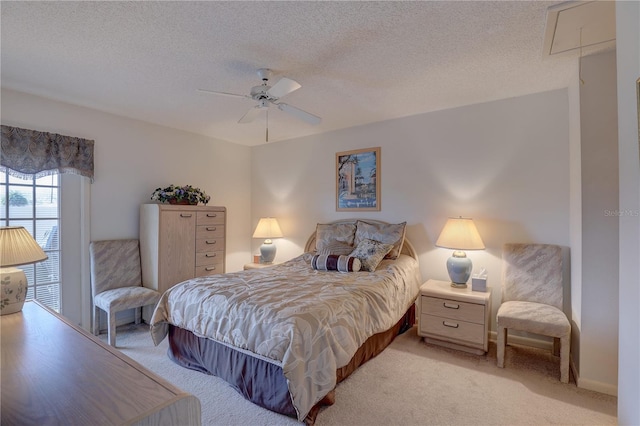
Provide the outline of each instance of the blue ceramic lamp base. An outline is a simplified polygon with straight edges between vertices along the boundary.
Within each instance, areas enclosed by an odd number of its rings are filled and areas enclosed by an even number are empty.
[[[260,259],[260,263],[265,264],[270,264],[274,261],[277,249],[270,239],[267,239],[260,247],[261,258]]]
[[[451,287],[462,288],[467,288],[467,283],[470,277],[472,269],[472,261],[467,257],[465,251],[456,250],[453,254],[447,261],[447,268],[451,282]]]

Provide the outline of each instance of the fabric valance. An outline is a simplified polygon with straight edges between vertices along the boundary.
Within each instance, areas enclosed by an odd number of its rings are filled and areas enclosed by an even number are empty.
[[[14,176],[24,178],[38,178],[56,173],[69,173],[81,175],[90,178],[93,183],[94,176],[94,141],[51,133],[1,125],[1,134],[0,166],[7,169]]]

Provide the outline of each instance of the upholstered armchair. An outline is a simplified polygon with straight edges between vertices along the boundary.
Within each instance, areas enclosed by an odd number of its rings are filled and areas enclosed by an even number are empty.
[[[116,346],[116,313],[128,309],[135,309],[135,320],[136,324],[140,323],[142,314],[141,309],[144,305],[156,305],[161,295],[156,291],[142,286],[140,252],[138,239],[127,239],[125,240],[116,240],[94,241],[90,243],[91,281],[93,308],[93,329],[94,335],[98,335],[100,328],[100,317],[98,309],[102,309],[107,313],[108,321],[108,341],[111,346]]]
[[[502,303],[497,312],[497,366],[503,368],[508,329],[513,329],[553,337],[554,355],[560,354],[560,380],[567,384],[569,380],[569,368],[571,325],[563,310],[563,264],[561,247],[555,245],[535,244],[505,244],[503,248],[503,274]]]

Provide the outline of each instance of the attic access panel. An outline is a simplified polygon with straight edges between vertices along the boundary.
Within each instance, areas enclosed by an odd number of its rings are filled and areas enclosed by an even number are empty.
[[[604,50],[615,46],[615,1],[592,1],[590,2],[568,2],[549,8],[547,12],[547,20],[545,33],[544,54],[549,56],[571,51],[582,47],[583,49]]]

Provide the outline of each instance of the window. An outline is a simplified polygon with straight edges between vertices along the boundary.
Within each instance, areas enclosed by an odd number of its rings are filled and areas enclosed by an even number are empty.
[[[22,179],[9,175],[7,171],[1,171],[0,176],[0,225],[5,226],[22,226],[28,230],[43,249],[48,256],[47,260],[35,264],[21,265],[17,267],[25,271],[28,283],[27,300],[35,299],[54,310],[60,312],[61,303],[60,258],[61,254],[60,245],[60,184],[59,175],[55,174],[35,179]]]

